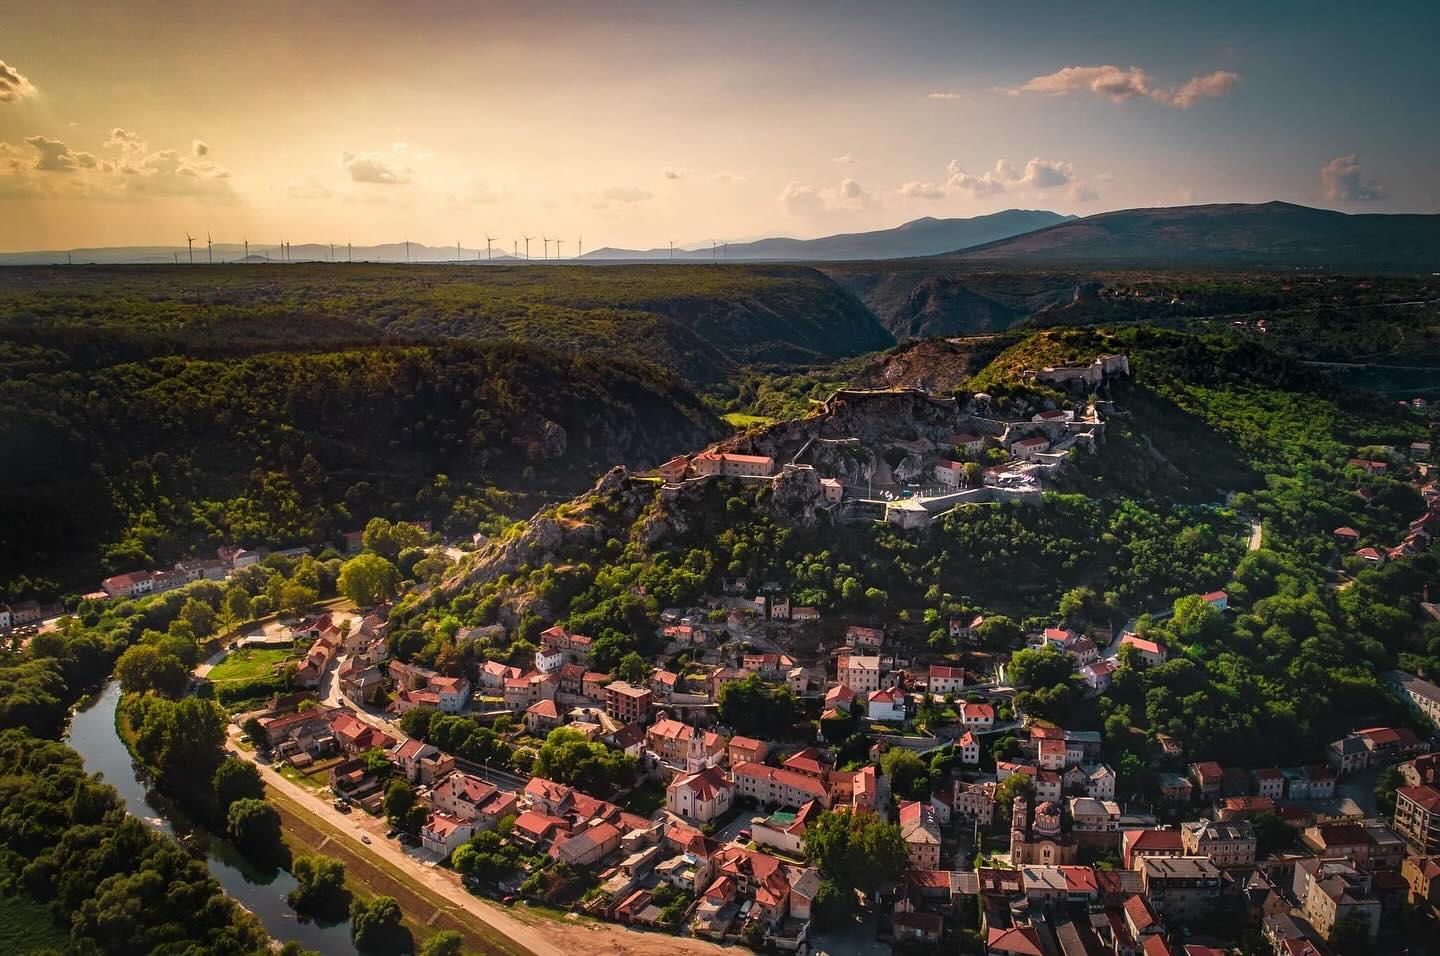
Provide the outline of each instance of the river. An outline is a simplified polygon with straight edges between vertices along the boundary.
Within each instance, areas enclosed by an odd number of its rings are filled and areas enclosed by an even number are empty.
[[[248,863],[229,843],[201,831],[195,835],[204,847],[207,867],[228,894],[257,916],[271,935],[281,941],[296,940],[306,948],[331,956],[359,956],[351,941],[348,921],[330,926],[300,920],[284,899],[296,883],[286,870],[261,870]],[[87,772],[98,773],[119,792],[129,812],[157,830],[175,836],[193,832],[187,823],[169,809],[163,799],[152,794],[137,772],[128,751],[115,730],[115,711],[122,695],[118,685],[112,682],[88,705],[74,714],[66,742],[81,755]]]

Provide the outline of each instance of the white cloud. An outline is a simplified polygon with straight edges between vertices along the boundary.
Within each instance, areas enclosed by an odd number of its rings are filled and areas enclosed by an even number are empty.
[[[1051,161],[1034,158],[1027,162],[1022,173],[1012,179],[1023,187],[1034,189],[1049,189],[1067,185],[1073,182],[1074,178],[1071,163]]]
[[[72,152],[63,142],[36,135],[26,138],[25,142],[33,148],[38,155],[33,167],[36,170],[50,172],[71,172],[82,169],[94,169],[98,164],[96,157],[89,152]]]
[[[852,165],[857,163],[858,161],[854,156],[848,153],[846,153],[832,158],[831,162],[842,165]]]
[[[1004,181],[1010,165],[1003,160],[997,161],[995,173],[987,172],[977,176],[967,172],[953,159],[947,166],[946,188],[951,191],[968,193],[973,199],[1005,192]]]
[[[820,188],[791,181],[785,186],[777,197],[777,202],[790,213],[798,215],[810,215],[863,210],[871,204],[873,197],[854,179],[844,178],[836,186]]]
[[[1385,195],[1383,186],[1378,181],[1363,178],[1356,154],[1336,157],[1320,169],[1320,176],[1326,198],[1332,201],[1351,202],[1364,202],[1382,200]]]
[[[742,174],[735,173],[730,171],[721,170],[710,174],[708,178],[712,181],[730,184],[739,184],[747,182],[747,178]]]
[[[1238,74],[1228,71],[1218,71],[1195,76],[1177,88],[1158,88],[1144,69],[1134,66],[1124,69],[1111,64],[1097,66],[1070,66],[1045,75],[1034,77],[1020,86],[1000,90],[1010,95],[1033,94],[1059,96],[1080,92],[1089,92],[1117,103],[1139,98],[1148,98],[1179,109],[1189,108],[1201,99],[1224,96],[1233,90],[1240,78]]]
[[[397,185],[411,182],[414,177],[414,170],[408,167],[391,161],[377,154],[358,154],[343,150],[340,160],[340,164],[354,182],[381,185]],[[395,145],[403,147],[404,143]]]
[[[933,200],[943,199],[948,195],[944,186],[929,181],[911,181],[902,185],[899,191],[901,195],[910,198]]]
[[[226,202],[235,200],[229,184],[229,170],[196,150],[152,149],[137,133],[114,127],[102,146],[109,154],[98,156],[44,136],[29,136],[23,141],[29,152],[17,146],[0,143],[0,195],[13,196],[89,197],[99,199],[186,196]]]
[[[4,61],[0,59],[0,103],[15,102],[35,95],[37,91],[29,79]]]

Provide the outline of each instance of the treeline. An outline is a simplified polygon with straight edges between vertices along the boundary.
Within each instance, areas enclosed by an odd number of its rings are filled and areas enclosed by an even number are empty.
[[[226,363],[171,357],[83,372],[38,373],[0,385],[0,592],[50,582],[53,589],[90,588],[99,573],[155,566],[229,542],[281,546],[333,541],[374,514],[428,518],[456,534],[502,527],[516,506],[494,488],[577,487],[613,463],[650,464],[677,450],[699,446],[722,431],[717,419],[671,377],[650,367],[563,356],[515,345],[477,347],[458,345],[313,354],[276,353]]]

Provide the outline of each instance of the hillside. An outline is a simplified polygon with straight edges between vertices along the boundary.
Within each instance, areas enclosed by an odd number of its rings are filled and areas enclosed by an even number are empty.
[[[830,236],[813,239],[775,238],[727,244],[722,255],[729,261],[832,261],[899,258],[934,255],[1017,235],[1072,219],[1049,211],[1011,209],[978,217],[937,219],[930,216],[914,220],[893,228]],[[712,249],[684,250],[665,247],[639,250],[606,247],[584,254],[584,261],[625,260],[649,261],[660,260],[711,261],[717,253]]]
[[[571,494],[616,462],[645,467],[725,434],[722,424],[674,377],[650,367],[559,354],[520,345],[452,345],[384,347],[328,352],[273,352],[237,360],[213,361],[173,356],[83,370],[63,366],[54,351],[28,350],[33,370],[0,383],[0,586],[24,594],[21,577],[89,590],[101,572],[152,566],[229,542],[277,547],[332,541],[374,515],[423,518],[465,536],[530,508],[547,494]]]
[[[745,364],[823,361],[889,347],[894,340],[857,301],[815,269],[787,266],[532,266],[507,268],[311,264],[283,267],[250,266],[31,268],[0,271],[0,339],[65,351],[81,362],[144,358],[178,351],[213,357],[265,350],[462,339],[476,341],[515,340],[565,352],[644,360],[676,372],[697,388],[719,384]]]
[[[1039,263],[1128,263],[1160,266],[1237,265],[1252,267],[1303,266],[1327,268],[1358,267],[1402,271],[1431,269],[1440,257],[1440,215],[1354,215],[1279,202],[1256,204],[1220,204],[1126,210],[1099,214],[954,253],[957,258],[973,262]]]

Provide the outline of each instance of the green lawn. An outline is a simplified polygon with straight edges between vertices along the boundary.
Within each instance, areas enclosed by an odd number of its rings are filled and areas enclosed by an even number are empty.
[[[270,676],[275,665],[290,659],[294,656],[294,650],[287,648],[241,648],[232,652],[209,672],[208,677],[212,682],[218,682],[249,680]]]
[[[725,422],[735,428],[740,429],[758,425],[762,426],[774,423],[776,419],[770,417],[737,412],[731,412],[721,416]]]
[[[40,904],[24,896],[0,896],[0,952],[11,954],[23,954],[46,948],[63,949],[69,940],[53,922],[48,910]]]
[[[666,804],[666,788],[656,781],[649,781],[635,789],[620,801],[622,808],[632,813],[648,817]]]

